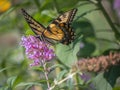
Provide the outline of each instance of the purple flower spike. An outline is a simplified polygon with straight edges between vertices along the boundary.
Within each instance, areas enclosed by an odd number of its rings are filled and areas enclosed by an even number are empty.
[[[120,0],[114,0],[114,8],[118,14],[118,15],[120,19]]]
[[[28,58],[33,60],[35,61],[31,64],[29,65],[31,66],[35,66],[40,65],[41,60],[49,61],[53,59],[55,56],[54,50],[50,48],[50,45],[48,43],[41,41],[37,38],[33,36],[29,36],[27,37],[23,36],[21,39],[21,45],[26,49],[25,52]]]

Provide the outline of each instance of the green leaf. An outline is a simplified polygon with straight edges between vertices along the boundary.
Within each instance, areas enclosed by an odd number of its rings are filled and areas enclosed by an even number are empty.
[[[111,86],[104,77],[102,72],[101,74],[100,72],[100,74],[95,77],[97,78],[94,78],[93,82],[95,86],[96,90],[112,90],[112,87]]]
[[[44,70],[45,69],[41,66],[39,67],[33,67],[33,70],[40,71],[38,72],[43,72]]]
[[[3,87],[1,88],[0,89],[1,90],[9,90],[8,87]]]
[[[112,87],[114,87],[115,84],[117,79],[120,75],[120,65],[116,65],[118,66],[112,66],[111,69],[110,67],[108,71],[104,73],[104,76],[108,82],[109,82]]]
[[[17,76],[14,76],[10,77],[7,81],[7,85],[8,83],[9,87],[13,89],[14,88],[14,84],[17,78]]]
[[[21,77],[22,76],[14,76],[10,77],[7,81],[8,87],[14,89],[17,84],[22,80]]]
[[[35,35],[33,31],[31,29],[27,29],[25,33],[27,35]]]
[[[38,85],[42,85],[40,83],[34,82],[23,82],[19,83],[16,87],[27,86]]]
[[[10,68],[8,67],[0,69],[0,73]]]
[[[77,56],[76,55],[79,50],[80,46],[79,43],[77,43],[74,48],[73,48],[69,46],[60,44],[56,45],[56,54],[60,61],[65,64],[65,65],[69,67],[74,64],[77,60]]]

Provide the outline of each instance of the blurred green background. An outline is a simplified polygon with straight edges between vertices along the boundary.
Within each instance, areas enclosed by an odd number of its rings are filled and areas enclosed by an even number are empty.
[[[98,56],[104,54],[108,54],[107,52],[111,50],[119,50],[120,47],[115,36],[115,34],[108,22],[106,18],[100,8],[96,3],[101,0],[0,0],[0,90],[26,90],[23,88],[27,88],[28,90],[34,90],[33,88],[29,89],[33,84],[34,83],[26,83],[26,86],[22,87],[22,85],[16,89],[16,85],[21,82],[38,81],[39,81],[39,77],[38,72],[29,67],[29,61],[26,57],[24,53],[24,49],[20,46],[20,42],[21,36],[33,34],[32,30],[30,28],[26,22],[21,12],[21,8],[23,8],[40,23],[47,27],[53,19],[54,20],[60,14],[61,14],[66,11],[70,10],[74,8],[78,8],[78,11],[73,21],[72,26],[73,27],[76,34],[77,39],[73,42],[75,45],[74,51],[66,53],[64,50],[65,50],[67,46],[59,45],[57,45],[57,49],[56,53],[58,57],[59,60],[67,66],[71,66],[72,63],[82,57],[89,57]],[[102,3],[109,16],[114,23],[118,23],[120,22],[116,13],[113,8],[113,4],[114,0],[103,0]],[[35,90],[42,90],[41,88],[37,89],[38,87],[33,87],[37,88]],[[113,85],[117,85],[116,81]],[[117,26],[117,29],[119,29],[119,26]],[[70,56],[69,58],[67,57]],[[103,90],[105,89],[100,89]]]

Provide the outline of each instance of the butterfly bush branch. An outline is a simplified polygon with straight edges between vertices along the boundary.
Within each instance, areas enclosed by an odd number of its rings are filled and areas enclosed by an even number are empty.
[[[46,64],[47,62],[52,60],[55,56],[55,54],[53,48],[50,48],[50,45],[48,43],[41,41],[37,38],[33,36],[29,36],[27,37],[23,36],[20,44],[25,48],[25,52],[28,58],[34,61],[33,62],[33,63],[29,65],[32,66],[39,66],[39,65],[43,66],[44,70],[45,77],[47,82],[48,90],[51,90],[49,89],[50,87],[50,86],[48,78],[48,74]]]
[[[78,73],[76,72],[72,73],[69,73],[67,77],[59,81],[54,80],[56,81],[54,81],[54,85],[50,87],[50,90],[54,89],[55,87],[56,86],[61,84],[67,80],[71,78]]]
[[[50,88],[49,78],[48,77],[48,73],[46,65],[46,62],[42,61],[43,66],[44,70],[44,73],[46,80],[48,88],[48,90],[52,90]]]
[[[34,61],[33,62],[33,63],[29,65],[32,66],[36,66],[41,65],[41,61],[44,60],[45,62],[50,61],[55,57],[55,54],[53,49],[49,47],[51,46],[47,43],[42,41],[41,41],[37,38],[33,36],[29,36],[27,37],[23,36],[21,40],[21,43],[20,44],[25,48],[25,52],[28,58]]]

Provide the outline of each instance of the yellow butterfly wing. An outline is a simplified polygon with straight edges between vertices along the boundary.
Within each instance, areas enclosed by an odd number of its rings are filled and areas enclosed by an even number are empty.
[[[57,41],[59,41],[64,44],[68,44],[71,43],[74,38],[74,33],[70,25],[74,17],[76,12],[77,12],[77,9],[73,9],[69,11],[64,13],[64,14],[61,15],[56,19],[47,27],[47,31],[44,32],[43,35],[48,38],[53,39]]]
[[[71,23],[72,22],[75,15],[77,11],[77,9],[75,8],[71,10],[66,12],[61,15],[54,21],[53,20],[53,24],[54,22],[61,23]]]
[[[33,18],[23,9],[22,8],[22,12],[27,22],[35,34],[40,36],[40,40],[42,36],[42,39],[44,39],[49,42],[52,43],[55,41],[56,41],[60,42],[64,44],[68,44],[71,43],[71,42],[74,38],[74,33],[70,25],[74,17],[76,12],[77,12],[77,9],[73,9],[69,11],[64,13],[64,14],[61,15],[56,19],[46,28],[41,24],[38,22]]]

